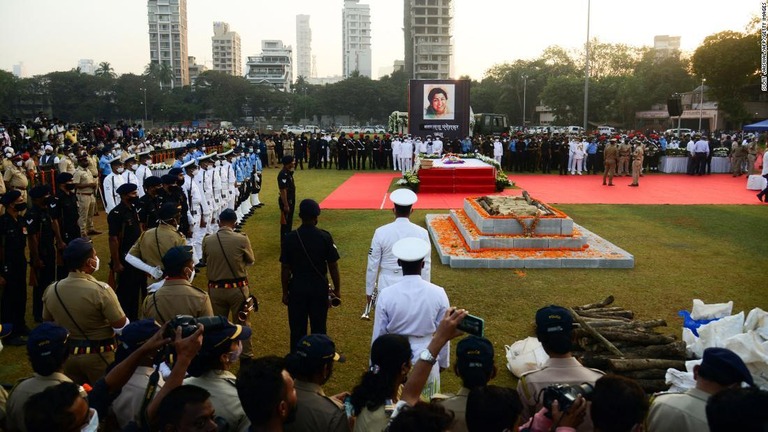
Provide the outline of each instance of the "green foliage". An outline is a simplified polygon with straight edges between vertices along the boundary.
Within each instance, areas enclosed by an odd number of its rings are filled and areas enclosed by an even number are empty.
[[[698,47],[693,56],[692,61],[693,70],[696,75],[706,78],[708,89],[708,98],[719,101],[719,108],[725,111],[738,124],[751,117],[742,104],[746,97],[745,87],[758,83],[760,67],[760,35],[759,31],[754,30],[749,33],[742,33],[730,31],[725,31],[706,37],[702,45]]]

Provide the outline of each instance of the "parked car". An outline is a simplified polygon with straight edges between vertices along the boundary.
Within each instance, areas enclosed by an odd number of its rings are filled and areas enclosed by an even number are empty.
[[[598,129],[598,134],[603,135],[613,135],[616,133],[616,129],[612,127],[608,126],[598,126],[597,131]]]
[[[679,137],[683,137],[687,135],[690,135],[694,132],[690,129],[686,128],[681,128],[679,129],[675,128],[673,129],[669,129],[665,131],[665,134]],[[678,132],[679,130],[679,135],[678,136]]]
[[[583,134],[584,132],[584,128],[579,126],[568,126],[566,129],[565,133],[569,134]]]

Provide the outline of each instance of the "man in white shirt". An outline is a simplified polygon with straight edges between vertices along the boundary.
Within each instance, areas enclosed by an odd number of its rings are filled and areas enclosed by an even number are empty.
[[[435,137],[432,143],[432,152],[434,155],[441,156],[443,152],[444,145],[442,141],[439,137]]]
[[[431,252],[431,245],[420,238],[409,237],[400,240],[393,245],[392,251],[403,271],[402,279],[381,292],[377,300],[372,341],[385,334],[398,334],[408,336],[412,351],[412,362],[416,363],[421,353],[425,350],[449,306],[448,298],[443,288],[423,280],[421,274],[425,259]],[[422,393],[428,400],[436,393],[440,393],[440,382],[439,369],[449,368],[450,347],[447,343],[440,351]]]
[[[694,175],[696,170],[695,157],[694,146],[695,148],[695,142],[693,138],[698,138],[698,136],[693,136],[695,137],[690,138],[686,146],[687,154],[688,154],[687,173],[689,175]]]
[[[182,187],[182,191],[187,197],[189,205],[189,212],[188,216],[192,233],[192,240],[187,242],[193,247],[194,256],[194,260],[197,264],[202,256],[202,241],[207,231],[207,226],[211,216],[210,208],[206,200],[203,192],[194,179],[198,171],[194,158],[189,160],[180,167],[185,170],[184,183]]]
[[[123,164],[118,155],[109,160],[109,162],[112,172],[104,178],[103,186],[104,190],[105,211],[108,214],[121,200],[117,190],[125,181],[123,176],[124,168]]]
[[[706,172],[706,161],[709,154],[709,141],[707,140],[707,136],[703,135],[694,143],[693,151],[694,155],[694,165],[695,163],[694,171],[696,175],[703,176]]]
[[[138,166],[135,155],[129,154],[124,161],[124,170],[122,174],[125,183],[130,183],[138,185],[138,180],[135,171],[137,170]]]
[[[391,147],[392,145],[392,153],[393,168],[396,172],[400,167],[402,160],[400,155],[402,144],[400,137],[395,137],[392,142]]]
[[[405,173],[411,170],[413,165],[414,141],[409,138],[403,142],[400,151],[401,164],[402,174],[405,175]]]
[[[139,194],[139,197],[142,197],[145,193],[143,185],[145,180],[149,177],[153,175],[149,167],[152,159],[149,151],[144,151],[146,152],[139,153],[138,156],[140,164],[136,168],[135,172]]]
[[[502,162],[503,152],[503,146],[501,142],[498,137],[494,137],[493,148],[493,156],[495,161],[501,166]]]
[[[377,288],[379,293],[385,288],[402,280],[403,273],[392,251],[394,244],[401,239],[411,237],[419,238],[430,244],[429,235],[425,229],[411,222],[409,218],[413,210],[413,206],[417,201],[417,195],[409,189],[398,189],[390,194],[390,199],[394,205],[393,212],[396,219],[392,222],[376,229],[369,250],[366,277],[366,301],[371,302],[374,292]],[[431,253],[425,257],[423,269],[421,273],[422,278],[429,283],[431,275]]]

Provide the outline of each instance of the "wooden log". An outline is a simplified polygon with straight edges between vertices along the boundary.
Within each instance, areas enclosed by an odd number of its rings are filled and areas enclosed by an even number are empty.
[[[685,361],[681,360],[651,359],[608,359],[609,369],[616,372],[621,372],[642,370],[651,369],[663,369],[674,368],[680,370],[685,370]]]
[[[585,321],[594,327],[602,327],[616,325],[629,324],[632,322],[628,322],[624,319],[602,318],[598,318],[582,317]]]
[[[611,304],[614,302],[614,296],[610,295],[604,299],[600,302],[575,307],[574,309],[580,311],[593,309],[602,308]]]
[[[646,329],[650,329],[658,327],[666,327],[667,325],[666,321],[662,319],[648,320],[644,321],[638,320],[627,322],[620,321],[609,319],[585,319],[590,325],[596,328],[603,328],[607,327],[611,329],[635,329],[639,330]]]
[[[577,357],[583,366],[596,369],[603,371],[608,370],[610,366],[609,361],[608,363],[609,358],[605,356],[597,355],[590,353],[585,353]]]
[[[646,369],[648,370],[643,370],[622,372],[621,375],[629,378],[638,379],[665,379],[667,369]]]
[[[609,311],[603,312],[600,310],[590,310],[588,311],[583,311],[578,313],[583,317],[600,318],[624,318],[631,321],[634,317],[634,312],[629,310],[613,311]]]
[[[613,341],[620,341],[631,342],[640,345],[656,345],[669,344],[677,340],[673,337],[655,333],[651,333],[634,331],[624,331],[601,329],[602,336],[608,340]]]
[[[569,308],[569,311],[575,320],[582,326],[582,329],[586,330],[589,334],[602,344],[612,353],[619,356],[623,356],[622,352],[617,348],[609,341],[582,319],[574,310]]]
[[[639,347],[628,347],[623,349],[623,351],[627,357],[644,358],[675,359],[686,359],[686,344],[682,341],[676,341],[671,343],[663,345],[654,345]]]

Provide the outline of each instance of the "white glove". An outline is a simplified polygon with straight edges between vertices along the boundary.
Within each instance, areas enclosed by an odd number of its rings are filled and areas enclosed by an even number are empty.
[[[158,266],[157,267],[153,267],[147,264],[140,259],[130,254],[126,254],[126,262],[134,267],[139,270],[151,275],[154,279],[158,279],[162,278],[163,274],[163,269]]]
[[[155,279],[160,279],[162,278],[164,273],[163,269],[158,266],[152,268],[150,272],[147,272]]]

